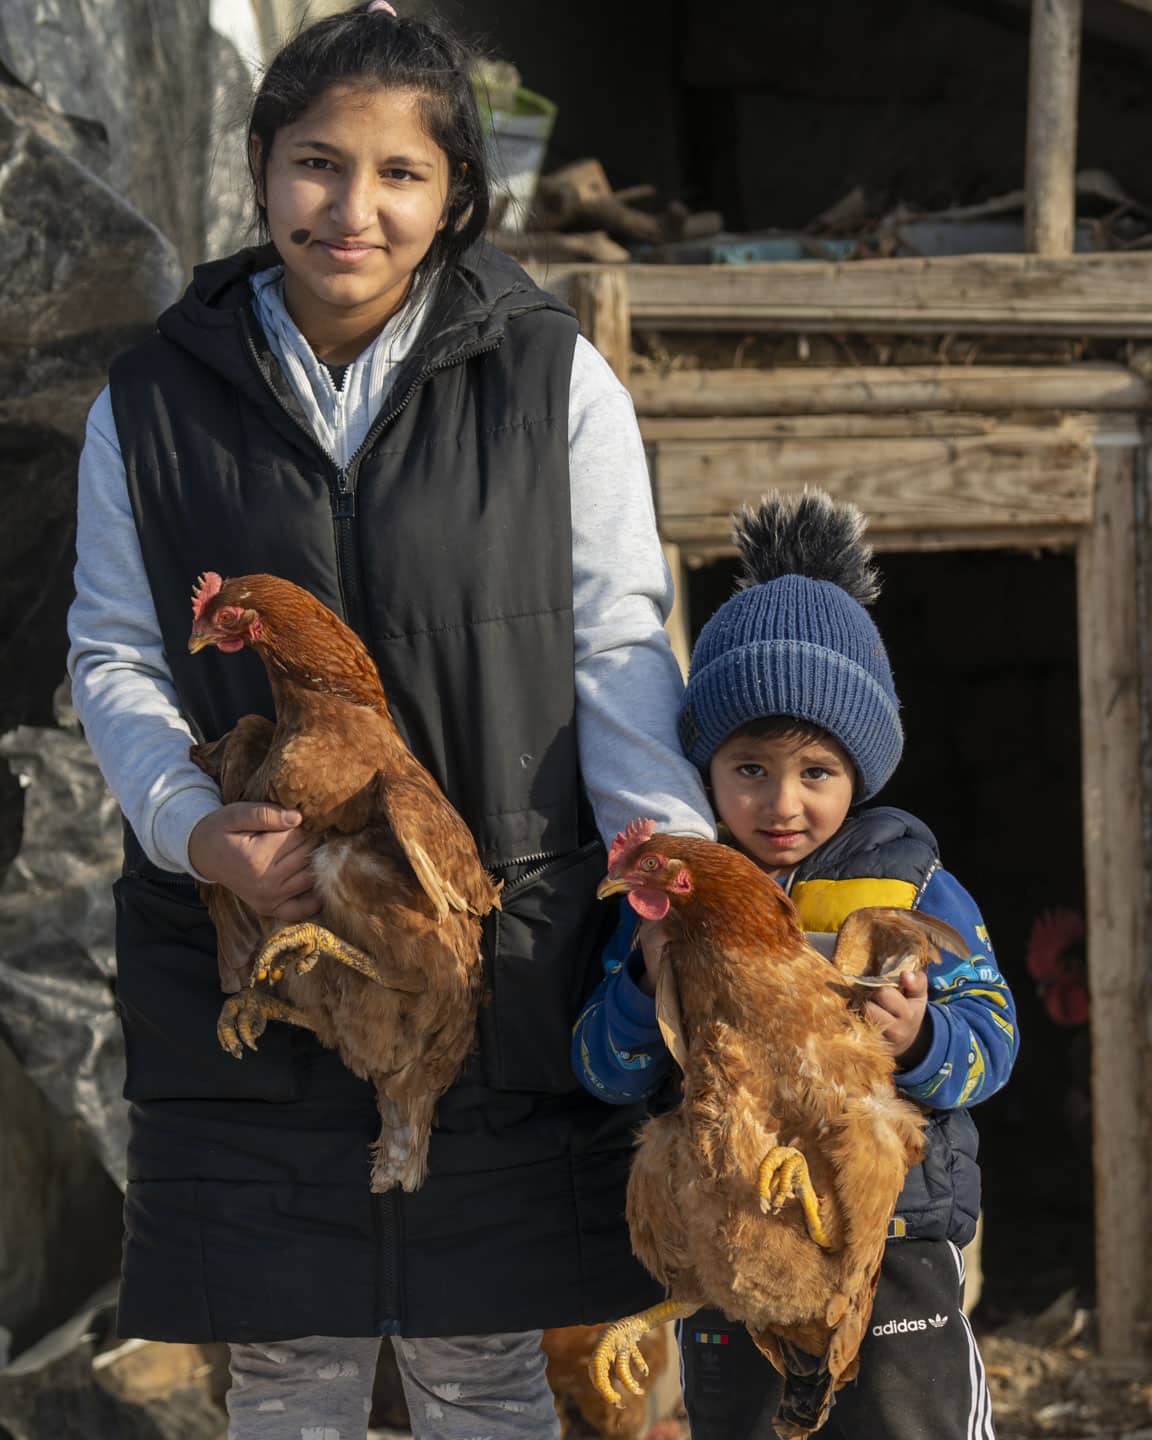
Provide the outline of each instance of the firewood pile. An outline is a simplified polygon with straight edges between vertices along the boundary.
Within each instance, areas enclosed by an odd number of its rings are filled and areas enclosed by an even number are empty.
[[[614,190],[602,163],[585,158],[541,176],[524,230],[497,230],[497,246],[521,260],[608,263],[714,263],[741,264],[802,259],[840,261],[992,252],[1021,253],[1024,249],[1025,191],[1017,190],[976,203],[926,211],[857,186],[800,229],[767,229],[738,233],[727,231],[722,214],[712,210],[693,211],[679,200],[663,201],[654,185],[640,184]],[[1077,212],[1076,247],[1079,252],[1127,251],[1152,249],[1152,206],[1126,193],[1112,175],[1102,170],[1084,170],[1076,176]]]
[[[703,240],[724,231],[723,217],[715,211],[692,212],[679,201],[662,203],[655,186],[644,184],[614,190],[600,161],[585,158],[540,177],[526,228],[518,233],[499,233],[499,247],[518,258],[609,263],[629,261],[637,251],[646,256],[653,247]]]

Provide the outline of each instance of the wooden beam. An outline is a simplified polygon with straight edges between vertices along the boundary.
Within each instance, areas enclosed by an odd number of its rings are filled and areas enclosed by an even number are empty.
[[[688,674],[691,651],[691,635],[688,608],[688,593],[685,568],[678,545],[666,541],[663,545],[664,555],[671,574],[674,586],[674,597],[673,606],[665,626],[669,636],[673,653],[685,678]]]
[[[1152,385],[1121,364],[1087,364],[1043,367],[983,366],[804,367],[768,370],[753,369],[676,371],[666,375],[636,374],[630,386],[638,414],[643,417],[705,417],[899,413],[921,411],[1005,413],[1030,410],[1137,411],[1152,405]]]
[[[1067,544],[1091,521],[1095,457],[1090,427],[1069,420],[1044,429],[1003,426],[986,435],[894,436],[863,442],[857,439],[669,440],[650,446],[661,535],[689,549],[728,546],[731,514],[769,489],[798,490],[809,484],[858,503],[869,517],[870,532],[878,541],[886,532],[947,538],[989,531],[1009,534],[1015,529],[1063,535]]]
[[[942,333],[1152,337],[1152,253],[1099,253],[1061,259],[1031,255],[986,255],[844,262],[795,262],[749,266],[692,266],[628,265],[625,272],[633,330],[684,330],[805,332]],[[539,283],[556,294],[566,296],[576,274],[615,272],[615,267],[551,267],[539,271]]]
[[[1132,447],[1101,448],[1093,523],[1078,546],[1079,638],[1088,961],[1091,995],[1098,1310],[1101,1353],[1105,1360],[1122,1369],[1138,1369],[1152,1358],[1152,1109],[1148,1102],[1152,1073],[1149,1027],[1150,970],[1145,716],[1150,700],[1148,585],[1150,566],[1147,528],[1138,528],[1138,490],[1148,495],[1142,452]]]
[[[1083,0],[1032,0],[1025,190],[1025,228],[1027,249],[1044,256],[1071,256],[1074,248],[1076,209],[1075,177],[1077,142],[1077,121]]]
[[[928,553],[949,551],[1006,550],[1027,553],[1074,550],[1080,531],[1066,526],[1049,527],[1024,525],[970,529],[869,531],[869,542],[877,553]],[[689,571],[721,559],[729,559],[738,553],[732,542],[696,543],[685,541],[681,547],[682,562]]]
[[[780,438],[811,438],[819,440],[838,438],[880,439],[884,437],[986,435],[1000,429],[1009,417],[1000,415],[930,412],[907,412],[903,413],[719,416],[673,418],[642,415],[638,418],[644,439],[653,444],[668,440],[723,441]],[[1014,419],[1021,427],[1038,421],[1053,424],[1052,412],[1023,412]]]
[[[620,381],[627,387],[630,381],[631,359],[631,324],[627,274],[621,266],[576,275],[568,297],[583,333],[606,359]]]

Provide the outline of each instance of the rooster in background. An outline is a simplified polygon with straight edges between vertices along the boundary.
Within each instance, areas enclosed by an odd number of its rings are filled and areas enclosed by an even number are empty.
[[[1042,913],[1034,920],[1026,950],[1026,966],[1049,1020],[1068,1033],[1061,1070],[1063,1087],[1062,1111],[1065,1125],[1079,1148],[1090,1152],[1092,1133],[1090,1010],[1086,950],[1086,926],[1081,912],[1059,907]]]
[[[1086,935],[1084,919],[1079,912],[1067,909],[1055,909],[1041,913],[1034,921],[1027,944],[1026,966],[1049,1018],[1060,1027],[1084,1026],[1089,1020],[1089,999],[1085,945]]]
[[[228,654],[249,645],[264,661],[273,693],[277,721],[247,714],[224,738],[192,747],[192,759],[220,784],[223,801],[267,801],[302,812],[304,830],[315,837],[314,886],[323,906],[315,921],[286,927],[255,913],[221,885],[200,888],[217,931],[222,986],[237,993],[223,1007],[218,1028],[221,1045],[238,1058],[255,1044],[271,1018],[310,1028],[354,1073],[375,1085],[383,1129],[373,1148],[372,1190],[416,1189],[425,1176],[429,1135],[437,1104],[471,1048],[482,985],[481,919],[500,902],[498,888],[480,864],[473,836],[425,768],[409,753],[392,720],[378,672],[361,640],[309,592],[269,574],[223,580],[210,572],[195,587],[190,651],[214,645]]]
[[[903,969],[928,967],[939,945],[964,955],[969,948],[951,928],[914,911],[859,910],[845,922],[832,965],[808,944],[784,890],[749,859],[724,845],[660,834],[649,821],[633,823],[613,846],[600,896],[624,891],[640,916],[662,921],[668,936],[657,994],[658,1013],[667,975],[674,977],[682,1019],[662,1014],[683,1067],[683,1098],[676,1110],[650,1120],[642,1132],[628,1187],[628,1217],[635,1253],[668,1290],[667,1302],[608,1328],[594,1358],[600,1393],[614,1400],[611,1371],[635,1394],[639,1339],[655,1325],[710,1304],[746,1325],[756,1344],[786,1380],[777,1433],[803,1437],[826,1420],[837,1388],[856,1374],[891,1219],[909,1167],[922,1157],[924,1113],[897,1093],[892,1081],[895,1061],[858,1005],[871,986],[896,982]]]

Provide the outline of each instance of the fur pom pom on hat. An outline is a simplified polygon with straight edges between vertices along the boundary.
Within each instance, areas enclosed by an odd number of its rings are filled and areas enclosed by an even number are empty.
[[[786,715],[822,728],[840,742],[857,768],[859,800],[875,795],[895,771],[904,745],[899,706],[887,654],[877,628],[864,608],[879,595],[879,583],[863,533],[866,523],[859,509],[816,490],[797,495],[772,494],[737,517],[734,536],[743,564],[738,590],[704,626],[694,649],[678,728],[685,753],[704,772],[718,747],[741,726],[756,719]]]

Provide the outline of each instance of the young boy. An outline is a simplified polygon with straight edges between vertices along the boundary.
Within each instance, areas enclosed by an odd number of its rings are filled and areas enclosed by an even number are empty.
[[[815,492],[797,498],[771,497],[740,521],[735,535],[746,565],[744,585],[704,627],[695,649],[680,721],[681,743],[709,782],[714,808],[730,840],[786,888],[808,932],[836,932],[851,910],[884,904],[923,911],[955,926],[972,948],[969,960],[945,953],[927,974],[905,975],[899,988],[884,988],[867,1008],[896,1059],[898,1089],[930,1110],[925,1159],[908,1176],[892,1224],[858,1379],[840,1390],[822,1437],[844,1440],[993,1440],[992,1414],[982,1363],[962,1307],[964,1271],[960,1250],[974,1234],[980,1199],[976,1130],[966,1108],[996,1092],[1007,1079],[1018,1048],[1014,1007],[974,900],[940,864],[933,834],[913,816],[892,808],[857,809],[891,778],[904,742],[890,667],[880,635],[864,608],[879,591],[859,512]],[[627,909],[605,959],[606,977],[574,1027],[573,1064],[586,1087],[612,1103],[632,1102],[657,1092],[674,1068],[657,1026],[652,995],[662,947],[659,926],[638,927]],[[680,1327],[684,1386],[693,1440],[771,1440],[783,1382],[745,1332],[716,1311],[701,1311]]]

